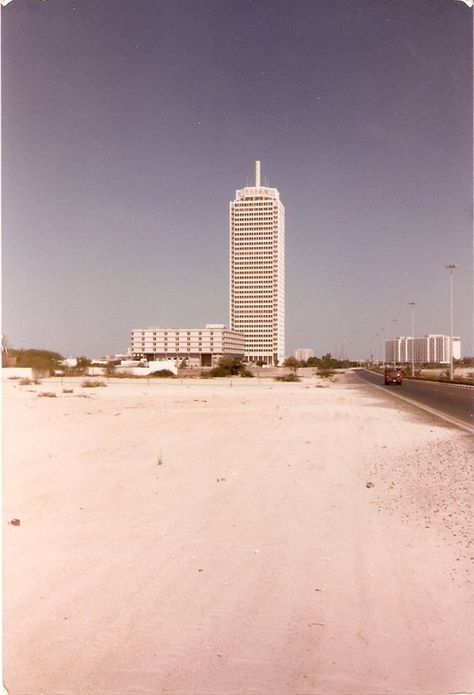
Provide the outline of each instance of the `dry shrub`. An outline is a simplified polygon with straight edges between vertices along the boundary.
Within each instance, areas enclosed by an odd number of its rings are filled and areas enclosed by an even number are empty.
[[[37,385],[41,384],[40,380],[36,378],[31,379],[27,377],[25,378],[20,378],[19,383],[19,385],[30,385],[34,384]]]
[[[275,377],[274,380],[280,382],[290,382],[288,383],[300,382],[300,379],[296,374],[293,373],[280,376]]]
[[[105,387],[107,386],[105,382],[104,381],[92,380],[86,380],[81,383],[82,388],[90,388]]]
[[[64,388],[62,389],[62,393],[67,394],[73,393],[75,391],[71,388],[72,389]]]
[[[41,392],[37,394],[40,397],[45,397],[56,398],[57,396],[57,394],[53,392]]]
[[[335,375],[335,371],[333,369],[329,368],[318,368],[317,375],[318,376],[322,378],[330,378],[334,376]]]

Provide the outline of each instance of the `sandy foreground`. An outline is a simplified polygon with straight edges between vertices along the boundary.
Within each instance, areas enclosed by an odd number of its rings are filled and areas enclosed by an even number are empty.
[[[314,378],[292,385],[262,379],[111,381],[105,388],[87,389],[76,383],[45,380],[40,386],[20,386],[14,381],[4,381],[4,681],[10,695],[441,695],[474,691],[474,625],[473,440],[468,435],[406,408],[346,376],[324,387]],[[44,391],[56,392],[57,398],[38,397]]]

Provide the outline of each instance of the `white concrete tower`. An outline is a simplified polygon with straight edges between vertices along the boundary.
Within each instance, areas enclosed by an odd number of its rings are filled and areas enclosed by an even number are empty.
[[[260,185],[260,161],[256,161],[255,186],[237,190],[235,200],[230,203],[230,329],[245,334],[245,359],[250,362],[261,362],[271,365],[282,364],[285,353],[285,212],[277,189]]]

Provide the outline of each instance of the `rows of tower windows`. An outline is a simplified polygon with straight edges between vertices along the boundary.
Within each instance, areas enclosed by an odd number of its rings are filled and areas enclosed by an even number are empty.
[[[279,245],[271,241],[264,241],[255,239],[253,240],[245,240],[237,239],[232,245],[231,251],[235,256],[239,257],[245,254],[248,255],[252,252],[257,252],[261,253],[263,249],[268,249],[275,253]]]
[[[278,245],[272,241],[264,241],[256,239],[252,241],[246,240],[236,240],[234,243],[234,248],[239,249],[250,247],[256,250],[261,249],[273,249]]]
[[[246,275],[250,278],[256,279],[259,277],[264,277],[265,275],[268,277],[276,275],[278,263],[264,258],[254,262],[249,262],[245,261],[238,266],[233,263],[232,270],[232,276],[242,278]]]
[[[278,206],[277,202],[272,198],[258,202],[253,201],[247,198],[243,198],[233,202],[233,208],[243,208],[248,207],[254,209],[262,209],[274,207]]]
[[[257,230],[266,231],[276,229],[278,225],[278,221],[277,216],[271,217],[267,217],[263,219],[258,219],[254,216],[250,215],[248,219],[240,217],[232,221],[234,230],[239,232],[244,229],[248,229],[253,231]]]
[[[233,213],[234,218],[239,218],[247,217],[251,216],[255,218],[271,218],[277,215],[278,213],[277,209],[268,208],[265,210],[260,211],[256,211],[248,208],[243,210],[234,208]]]
[[[278,276],[277,277],[276,269],[271,267],[255,268],[248,270],[237,269],[232,272],[232,281],[233,287],[236,283],[245,284],[250,287],[259,287],[257,286],[267,287],[271,285],[276,289]]]
[[[246,273],[249,277],[257,279],[259,277],[275,275],[277,270],[277,263],[267,259],[268,258],[260,258],[253,263],[246,261],[242,262],[238,265],[234,263],[232,269],[232,276],[242,278]]]
[[[256,229],[249,229],[246,227],[242,229],[235,229],[232,240],[233,244],[245,241],[250,241],[263,243],[264,242],[268,243],[270,242],[275,243],[279,242],[276,236],[277,230],[271,227],[264,229],[260,228]]]
[[[254,277],[269,275],[272,275],[276,273],[276,262],[260,261],[257,269],[254,264],[249,264],[248,259],[233,259],[232,265],[233,275],[241,277],[246,273]]]
[[[235,289],[237,287],[241,289],[246,287],[249,291],[253,291],[256,289],[268,289],[274,294],[278,292],[278,282],[274,271],[264,272],[260,271],[255,273],[249,272],[232,273],[232,288]]]
[[[232,241],[232,245],[251,241],[254,243],[270,243],[273,245],[278,245],[278,241],[274,232],[270,230],[266,230],[264,234],[260,229],[258,233],[252,232],[247,233],[245,232],[239,232],[235,233]]]
[[[239,254],[248,249],[252,249],[257,252],[261,252],[266,250],[273,251],[277,248],[277,244],[272,241],[262,241],[259,239],[236,239],[233,245],[232,249],[235,254]]]
[[[231,259],[234,261],[239,261],[256,256],[260,258],[262,254],[268,255],[269,251],[272,257],[275,257],[276,244],[271,243],[262,243],[236,242],[231,250]],[[253,252],[249,250],[253,248]]]
[[[241,251],[238,255],[238,259],[242,259],[246,258],[250,260],[254,258],[258,260],[265,259],[274,259],[274,254],[270,251],[261,251],[257,252],[245,251]],[[233,259],[235,259],[235,255]]]

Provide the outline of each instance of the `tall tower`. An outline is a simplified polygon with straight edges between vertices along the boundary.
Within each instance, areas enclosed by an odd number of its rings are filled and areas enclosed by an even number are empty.
[[[235,200],[230,203],[230,329],[245,334],[245,359],[250,362],[261,362],[275,366],[284,359],[285,345],[285,266],[284,240],[285,230],[285,212],[277,189],[260,185],[260,162],[256,161],[255,186],[237,190]]]

